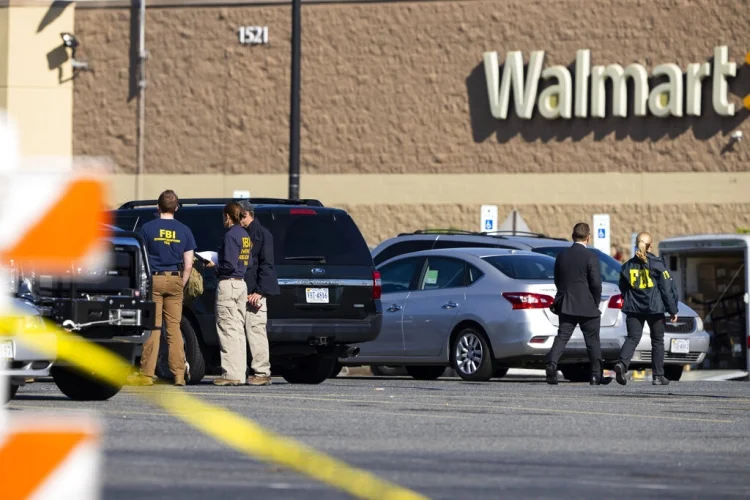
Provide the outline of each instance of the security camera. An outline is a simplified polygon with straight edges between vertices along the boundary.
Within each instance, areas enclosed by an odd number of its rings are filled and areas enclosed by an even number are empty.
[[[60,33],[63,41],[63,45],[71,50],[71,63],[74,70],[88,70],[88,63],[81,61],[76,61],[76,50],[79,45],[79,42],[75,36],[71,33]]]
[[[739,141],[742,140],[743,135],[742,131],[735,131],[730,135],[731,139],[735,141]]]
[[[61,36],[63,40],[63,44],[68,48],[74,50],[78,47],[79,43],[74,35],[70,33],[62,33]]]

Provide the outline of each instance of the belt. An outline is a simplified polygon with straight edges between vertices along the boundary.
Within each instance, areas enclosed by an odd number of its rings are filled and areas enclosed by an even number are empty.
[[[227,277],[223,278],[219,278],[219,281],[231,280],[235,280],[244,281],[244,278],[230,277]]]
[[[180,273],[176,271],[159,271],[157,272],[153,272],[152,275],[155,276],[180,276]]]

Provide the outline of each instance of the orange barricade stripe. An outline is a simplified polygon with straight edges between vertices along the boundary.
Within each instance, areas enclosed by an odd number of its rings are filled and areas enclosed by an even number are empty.
[[[66,458],[75,447],[91,435],[82,432],[42,431],[25,431],[11,434],[0,449],[0,485],[3,500],[26,500]]]
[[[15,245],[2,254],[4,258],[14,260],[21,264],[33,265],[37,269],[49,272],[62,271],[70,268],[71,262],[82,258],[102,243],[100,239],[106,236],[106,229],[102,226],[109,223],[110,218],[105,209],[105,192],[103,182],[89,179],[79,179],[71,182],[60,196],[59,202],[51,207],[48,213],[41,216]],[[27,211],[27,216],[34,213]]]

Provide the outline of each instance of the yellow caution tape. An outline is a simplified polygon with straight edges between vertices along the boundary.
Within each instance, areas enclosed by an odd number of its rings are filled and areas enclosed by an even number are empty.
[[[251,457],[283,466],[362,499],[415,500],[428,498],[417,493],[382,479],[369,472],[358,469],[298,442],[265,429],[252,421],[226,409],[200,400],[183,391],[156,385],[136,393],[202,432]],[[57,338],[57,357],[110,384],[122,385],[131,371],[131,365],[115,354],[78,336],[71,334],[51,325],[38,329],[20,328],[17,319],[2,318],[0,322],[0,336],[14,336],[22,339],[23,343],[42,353],[53,354],[43,338],[36,334],[54,334]]]

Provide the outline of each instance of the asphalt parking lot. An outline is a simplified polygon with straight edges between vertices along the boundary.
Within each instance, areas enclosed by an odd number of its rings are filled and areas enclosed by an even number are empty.
[[[669,387],[656,387],[644,382],[594,387],[564,382],[553,388],[539,378],[512,378],[486,383],[468,383],[455,378],[422,383],[408,378],[338,377],[317,386],[288,385],[280,378],[270,387],[217,388],[207,384],[186,388],[190,393],[238,412],[267,427],[432,498],[596,498],[627,495],[647,498],[746,497],[750,439],[750,385],[742,382],[673,382]],[[35,412],[65,415],[79,411],[96,411],[105,420],[105,499],[214,498],[332,499],[349,497],[313,480],[239,455],[139,399],[131,389],[104,403],[76,403],[65,398],[51,382],[40,381],[22,388],[9,406],[13,419]]]

